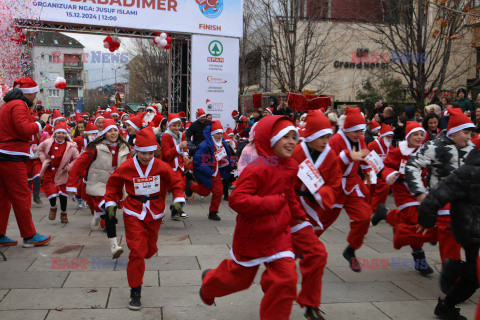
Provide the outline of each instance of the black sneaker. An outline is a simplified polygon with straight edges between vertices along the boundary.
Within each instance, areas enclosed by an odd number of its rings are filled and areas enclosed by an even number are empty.
[[[306,309],[304,316],[304,320],[324,320],[324,318],[321,314],[321,312],[319,308],[317,307],[311,307],[307,306]]]
[[[181,214],[173,207],[173,205],[170,206],[171,214],[171,219],[174,220],[178,221],[182,220]]]
[[[356,260],[355,251],[349,244],[343,252],[343,256],[349,263],[351,270],[355,272],[361,272],[361,267],[360,267],[357,262],[354,266],[354,260],[356,263]]]
[[[220,221],[221,219],[218,215],[218,214],[219,213],[210,211],[208,217],[208,219],[216,221]]]
[[[33,201],[37,204],[43,204],[43,202],[41,200],[39,195],[35,195],[33,199]]]
[[[420,251],[422,252],[413,252],[411,253],[413,257],[415,270],[417,270],[422,276],[428,275],[433,273],[433,269],[428,265],[425,255],[424,251]]]
[[[462,272],[464,262],[460,260],[448,259],[448,258],[444,261],[440,279],[440,284],[442,292],[446,294],[449,292],[457,280],[460,276]]]
[[[456,308],[451,306],[449,306],[440,298],[438,298],[438,303],[436,307],[435,306],[434,314],[441,319],[450,320],[467,320],[467,318],[461,315],[460,312],[460,308]]]
[[[386,219],[387,214],[389,211],[384,204],[379,204],[377,208],[373,214],[371,220],[372,225],[375,226],[381,221]]]
[[[137,311],[141,309],[141,293],[139,292],[131,292],[130,298],[130,302],[128,308],[131,310]]]

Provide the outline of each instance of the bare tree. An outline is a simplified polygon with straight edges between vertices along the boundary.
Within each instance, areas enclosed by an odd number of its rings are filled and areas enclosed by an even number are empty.
[[[108,105],[109,100],[108,99],[109,96],[103,91],[101,87],[93,89],[86,89],[84,92],[84,104],[83,109],[90,114],[96,110],[98,106],[102,107]]]
[[[168,90],[168,51],[156,47],[152,40],[142,39],[134,39],[129,49],[129,55],[134,58],[126,65],[129,72],[129,102],[142,102],[146,100],[150,100],[161,97],[167,94]]]
[[[330,54],[326,49],[330,33],[334,27],[333,23],[323,21],[328,15],[328,5],[311,5],[309,1],[299,0],[257,0],[254,7],[256,28],[252,35],[257,39],[258,46],[262,51],[262,58],[264,62],[266,84],[272,81],[275,86],[283,92],[290,91],[302,91],[310,84],[314,82],[319,83],[318,79],[324,69],[332,60]]]
[[[374,24],[365,26],[370,32],[372,41],[376,43],[381,47],[391,52],[390,69],[405,80],[410,95],[415,100],[418,107],[423,107],[427,96],[434,92],[434,100],[446,83],[457,81],[460,76],[465,74],[472,65],[467,61],[471,56],[470,39],[471,35],[467,30],[470,20],[467,14],[473,4],[471,0],[462,1],[454,0],[433,1],[417,0],[390,0],[385,2],[385,23]]]

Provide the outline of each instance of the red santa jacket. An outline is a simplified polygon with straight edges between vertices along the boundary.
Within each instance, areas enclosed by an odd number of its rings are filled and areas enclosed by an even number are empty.
[[[341,189],[341,182],[342,176],[339,163],[340,159],[338,157],[328,144],[324,150],[314,162],[310,155],[306,142],[302,142],[295,147],[292,157],[299,165],[308,158],[312,162],[319,172],[323,179],[324,183],[313,197],[305,196],[301,194],[308,194],[309,190],[301,180],[297,177],[295,187],[297,199],[302,205],[308,216],[308,221],[314,225],[314,230],[324,229],[318,216],[319,212],[332,208],[335,203],[335,196]],[[307,225],[299,225],[292,219],[291,229],[293,233],[299,230]]]
[[[118,167],[113,173],[108,180],[104,199],[106,208],[117,205],[123,199],[123,187],[125,186],[127,196],[123,204],[124,213],[135,217],[141,220],[145,219],[148,212],[154,220],[162,219],[165,214],[165,199],[168,191],[171,191],[174,197],[174,203],[180,202],[185,203],[183,184],[180,178],[175,174],[170,166],[157,158],[153,158],[147,166],[143,166],[138,161],[136,156],[127,160]],[[134,197],[144,197],[159,197],[154,199],[149,200],[144,203]]]
[[[17,156],[33,156],[30,153],[30,144],[34,139],[33,135],[40,133],[42,130],[41,125],[33,118],[27,105],[23,100],[11,100],[0,107],[0,153]]]
[[[244,266],[253,266],[287,257],[293,257],[290,223],[292,216],[304,220],[306,219],[306,214],[295,196],[294,187],[298,169],[298,163],[293,158],[281,159],[275,155],[270,145],[271,132],[274,125],[279,119],[290,119],[284,116],[271,116],[263,119],[256,128],[255,144],[259,156],[249,165],[242,172],[234,190],[229,198],[229,206],[238,213],[231,252],[232,258],[238,263]]]
[[[390,146],[387,147],[383,139],[384,138],[376,138],[376,139],[368,144],[368,149],[369,151],[373,151],[374,150],[382,159],[383,160],[385,159],[390,149]]]
[[[181,150],[175,143],[173,138],[170,134],[166,133],[162,136],[161,148],[162,150],[162,160],[167,163],[172,167],[173,171],[177,171],[179,168],[182,172],[185,170],[184,166],[185,166],[184,162],[183,155],[188,155],[188,151],[186,147]],[[181,139],[184,141],[184,138]]]
[[[245,130],[248,124],[248,122],[245,116],[240,116],[238,120],[235,121],[242,121],[239,123],[236,122],[234,132],[234,134],[238,134],[239,136],[243,138],[247,138],[248,136],[248,135]]]
[[[382,178],[387,182],[390,177],[397,172],[401,172],[401,174],[392,186],[392,190],[394,197],[395,203],[398,209],[401,210],[407,207],[420,205],[419,203],[411,193],[406,182],[404,181],[405,173],[405,165],[410,156],[416,153],[419,149],[408,148],[408,144],[406,140],[399,143],[399,147],[391,149],[384,162],[385,167],[382,171]]]
[[[480,149],[480,134],[478,134],[474,136],[471,141],[476,145],[477,149]]]
[[[329,140],[329,144],[342,161],[340,163],[342,175],[342,190],[344,194],[349,195],[353,192],[359,197],[364,197],[368,194],[368,190],[361,177],[358,173],[359,166],[366,174],[369,174],[370,168],[367,163],[355,161],[351,158],[350,153],[352,151],[352,147],[343,130],[340,130]],[[366,149],[367,147],[363,137],[361,137],[358,142],[360,149]]]
[[[88,144],[88,139],[81,136],[79,136],[73,139],[77,146],[77,150],[80,152],[78,153],[83,153],[85,150]]]

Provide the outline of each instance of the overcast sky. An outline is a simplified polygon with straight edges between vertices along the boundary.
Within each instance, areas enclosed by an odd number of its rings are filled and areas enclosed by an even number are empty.
[[[128,81],[127,74],[125,67],[126,63],[113,63],[109,62],[105,63],[92,63],[92,52],[96,52],[100,51],[106,54],[110,54],[110,50],[103,48],[103,42],[105,36],[71,33],[64,33],[67,35],[78,40],[81,44],[85,46],[84,53],[88,53],[88,63],[85,64],[85,68],[88,72],[89,78],[89,88],[94,88],[103,85],[111,84],[115,83],[115,69],[119,68],[116,73],[118,83]],[[121,46],[114,54],[120,53],[118,54],[126,53],[125,47],[129,44],[129,38],[121,38]]]

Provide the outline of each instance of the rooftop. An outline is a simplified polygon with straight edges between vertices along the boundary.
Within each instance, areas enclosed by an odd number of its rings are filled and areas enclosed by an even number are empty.
[[[75,39],[61,33],[55,32],[47,32],[41,31],[36,34],[34,46],[39,46],[60,47],[83,48],[85,47]]]

